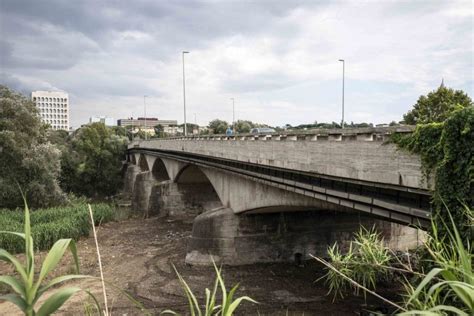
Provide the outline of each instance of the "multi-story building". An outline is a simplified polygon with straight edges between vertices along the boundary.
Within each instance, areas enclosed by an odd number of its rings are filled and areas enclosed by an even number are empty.
[[[107,126],[111,127],[113,126],[117,126],[117,122],[114,118],[103,116],[93,116],[95,117],[90,117],[89,122],[90,123],[94,123],[98,122],[102,123]]]
[[[134,118],[120,119],[117,122],[119,127],[120,126],[129,128],[133,130],[142,130],[148,132],[146,133],[154,134],[154,128],[156,125],[160,125],[163,127],[163,131],[168,134],[174,135],[180,131],[178,126],[177,120],[160,120],[157,118],[149,118],[139,117],[135,119]]]
[[[69,121],[69,99],[68,94],[64,92],[48,91],[32,91],[32,100],[36,105],[39,111],[40,116],[43,122],[48,123],[55,130],[64,130],[68,131],[70,126]]]

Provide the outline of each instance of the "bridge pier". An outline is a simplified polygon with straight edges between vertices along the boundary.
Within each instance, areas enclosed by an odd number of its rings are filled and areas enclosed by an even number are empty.
[[[178,216],[191,214],[196,216],[206,211],[220,206],[221,204],[211,185],[205,185],[198,183],[177,183],[170,181],[165,181],[155,185],[154,186],[151,192],[149,206],[150,213],[162,216]]]
[[[197,265],[211,265],[211,255],[216,262],[231,265],[251,264],[261,262],[287,262],[310,259],[310,254],[323,257],[327,256],[327,247],[337,242],[342,251],[347,251],[350,241],[362,225],[368,229],[374,227],[383,235],[388,246],[394,249],[405,250],[417,245],[419,239],[417,230],[409,227],[383,221],[359,214],[329,211],[320,211],[290,212],[255,214],[235,214],[231,208],[219,208],[199,215],[194,222],[192,236],[188,244],[186,263]]]
[[[124,185],[123,192],[129,196],[132,196],[134,187],[135,181],[137,174],[141,172],[139,167],[137,165],[133,164],[128,164],[125,172],[124,181]]]
[[[153,188],[157,182],[152,175],[151,171],[145,171],[137,174],[135,178],[133,191],[132,198],[132,207],[135,211],[139,211],[148,214],[149,208],[148,210],[151,193]]]

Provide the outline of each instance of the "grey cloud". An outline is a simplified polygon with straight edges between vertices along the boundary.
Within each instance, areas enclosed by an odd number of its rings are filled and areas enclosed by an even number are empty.
[[[32,91],[37,90],[58,90],[53,86],[46,82],[38,82],[36,81],[33,83],[23,80],[11,74],[3,72],[0,72],[0,84],[8,87],[23,94],[29,96]]]
[[[251,93],[261,91],[266,91],[277,90],[291,86],[299,83],[299,81],[289,77],[283,74],[271,73],[269,74],[265,74],[236,78],[232,78],[221,82],[220,87],[223,91],[234,93]]]

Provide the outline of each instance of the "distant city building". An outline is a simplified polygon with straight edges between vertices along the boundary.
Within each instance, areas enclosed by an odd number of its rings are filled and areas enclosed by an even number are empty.
[[[120,119],[117,122],[118,126],[125,127],[134,130],[143,130],[151,134],[155,133],[154,127],[157,125],[161,125],[163,128],[163,132],[172,135],[179,133],[181,129],[177,127],[177,120],[160,120],[157,118],[149,118],[139,117],[135,119],[134,118]]]
[[[70,126],[69,121],[69,99],[68,94],[64,92],[46,91],[33,91],[31,96],[32,100],[35,104],[39,111],[40,116],[43,122],[48,123],[55,130],[64,130],[68,131]]]
[[[93,116],[95,117],[90,117],[89,122],[90,123],[94,123],[98,122],[102,123],[107,126],[111,127],[112,126],[117,126],[117,122],[114,118],[102,116]]]

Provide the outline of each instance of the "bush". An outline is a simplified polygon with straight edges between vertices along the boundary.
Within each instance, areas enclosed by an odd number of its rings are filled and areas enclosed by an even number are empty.
[[[23,199],[18,188],[20,186],[33,207],[48,207],[64,203],[66,198],[59,185],[60,163],[60,150],[46,139],[46,133],[47,127],[41,121],[34,103],[23,96],[0,84],[0,208],[11,208],[22,207]]]
[[[348,289],[352,289],[357,296],[361,287],[356,286],[347,279],[341,277],[340,273],[362,285],[364,287],[370,289],[375,289],[377,281],[387,277],[389,273],[388,264],[394,259],[389,250],[384,244],[384,242],[379,233],[361,227],[359,231],[355,236],[354,241],[351,242],[349,250],[346,254],[342,254],[336,244],[328,248],[328,255],[331,260],[333,266],[338,272],[332,269],[327,269],[327,273],[321,278],[325,278],[329,288],[329,294],[333,294],[335,300],[337,296],[344,298],[344,294]]]
[[[393,141],[401,148],[420,155],[424,174],[427,179],[434,176],[434,186],[433,203],[435,207],[434,218],[439,231],[440,235],[447,235],[443,222],[450,222],[446,210],[449,209],[463,240],[472,240],[473,229],[469,219],[474,205],[474,107],[470,106],[452,113],[450,117],[444,122],[418,125],[412,134],[404,136],[394,135]],[[468,206],[467,212],[464,204]]]
[[[70,238],[77,240],[83,236],[88,236],[90,230],[89,215],[86,203],[80,203],[67,206],[41,209],[31,213],[32,236],[34,240],[34,248],[41,250],[49,249],[57,240],[64,238]],[[0,221],[2,224],[2,230],[17,232],[22,232],[24,228],[24,216],[23,212],[16,210],[0,209]],[[93,205],[95,225],[113,220],[114,218],[114,209],[111,205],[103,203]],[[0,247],[10,252],[16,253],[24,251],[24,241],[14,235],[0,235]]]
[[[355,291],[361,290],[377,297],[397,309],[397,315],[473,315],[474,309],[474,273],[472,261],[473,256],[471,244],[471,240],[463,240],[455,221],[448,209],[445,211],[449,220],[445,222],[441,218],[441,228],[433,219],[431,233],[425,245],[425,249],[430,257],[428,261],[432,268],[426,274],[417,267],[414,271],[411,264],[405,265],[401,261],[391,262],[387,259],[389,254],[381,245],[377,236],[363,231],[362,236],[365,240],[366,247],[360,247],[361,233],[356,236],[357,251],[351,249],[347,255],[341,255],[336,246],[328,248],[328,254],[331,259],[331,263],[317,257],[312,257],[326,266],[327,272],[323,277],[329,286],[329,292],[342,297],[344,290],[351,288]],[[375,292],[375,282],[390,271],[397,272],[403,277],[397,281],[405,287],[404,304],[399,304],[381,296]],[[472,214],[472,210],[465,206],[465,213]],[[441,236],[440,231],[444,232]]]

